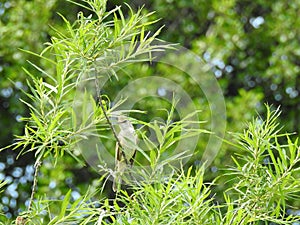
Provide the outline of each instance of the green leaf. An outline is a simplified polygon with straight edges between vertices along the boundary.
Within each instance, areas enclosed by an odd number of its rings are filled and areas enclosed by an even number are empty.
[[[157,139],[160,145],[162,145],[164,141],[164,138],[158,123],[157,121],[154,121],[152,128],[154,129]]]
[[[150,162],[151,166],[156,166],[156,162],[157,158],[156,159],[157,155],[156,152],[153,150],[151,150],[150,153]]]
[[[62,202],[60,209],[59,219],[60,217],[60,219],[63,218],[66,212],[67,208],[70,203],[71,194],[72,190],[70,189],[65,196],[63,201]]]
[[[65,113],[66,112],[62,111],[60,113],[59,111],[51,121],[49,126],[47,130],[49,133],[52,132],[53,129],[58,127],[58,122]]]
[[[45,126],[41,123],[39,119],[35,114],[36,113],[32,112],[30,113],[31,117],[34,121],[38,127],[42,132],[45,132]]]

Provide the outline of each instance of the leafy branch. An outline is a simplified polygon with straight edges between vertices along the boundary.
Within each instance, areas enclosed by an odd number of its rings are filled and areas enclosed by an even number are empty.
[[[148,20],[151,14],[143,14],[140,8],[135,14],[128,4],[131,14],[127,20],[119,6],[109,12],[105,11],[106,0],[93,1],[89,0],[83,0],[84,5],[92,14],[86,17],[81,11],[73,25],[64,16],[60,15],[66,25],[66,33],[53,27],[56,35],[52,37],[46,48],[39,54],[23,50],[28,53],[41,58],[49,67],[43,68],[29,62],[40,75],[36,76],[31,72],[24,68],[31,81],[26,81],[30,91],[25,93],[30,101],[22,100],[24,104],[28,106],[30,113],[29,118],[22,118],[26,123],[24,130],[24,135],[17,136],[16,143],[6,148],[21,149],[20,154],[25,154],[29,152],[34,152],[36,157],[34,181],[28,207],[28,211],[32,209],[32,204],[37,185],[39,169],[44,158],[52,156],[55,160],[67,153],[82,163],[74,151],[75,144],[82,138],[86,138],[86,132],[97,124],[104,124],[104,119],[114,134],[116,141],[119,142],[108,116],[108,112],[102,104],[101,90],[97,84],[99,76],[87,78],[83,76],[97,70],[102,76],[111,73],[117,77],[117,71],[122,64],[129,62],[141,62],[151,60],[152,52],[161,51],[171,46],[165,45],[152,45],[161,29],[150,36],[150,32],[145,33],[148,26],[157,21]],[[94,80],[98,97],[100,106],[102,110],[98,115],[94,114],[98,111],[95,107],[91,115],[87,115],[87,119],[78,123],[73,107],[75,90],[86,80]],[[113,15],[113,20],[108,19]]]
[[[282,224],[290,224],[300,218],[285,215],[286,208],[290,206],[286,203],[298,197],[300,186],[300,182],[295,176],[300,169],[296,166],[300,163],[300,152],[298,144],[298,138],[292,143],[290,134],[280,134],[279,123],[276,121],[280,114],[279,108],[273,111],[267,106],[267,112],[266,119],[258,118],[249,124],[247,130],[242,134],[238,135],[240,149],[243,153],[237,153],[238,158],[232,157],[236,167],[231,168],[227,176],[235,176],[231,181],[235,184],[227,190],[234,191],[238,197],[234,203],[237,208],[231,220],[230,224],[237,220],[238,214],[242,208],[247,211],[247,214],[243,215],[239,224],[243,224],[247,221],[253,221],[266,220]],[[288,144],[280,144],[284,137]]]

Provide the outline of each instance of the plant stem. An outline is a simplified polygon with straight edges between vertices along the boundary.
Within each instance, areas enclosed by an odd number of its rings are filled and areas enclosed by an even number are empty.
[[[128,161],[124,152],[124,148],[123,148],[121,143],[111,122],[108,116],[105,108],[102,102],[102,100],[103,100],[101,95],[98,81],[96,73],[95,74],[95,82],[96,90],[97,94],[98,102],[102,110],[106,120],[113,134],[116,141],[120,148],[121,152],[122,155],[127,166],[128,165],[129,165]],[[95,71],[97,72],[97,70],[95,67]]]
[[[35,170],[32,189],[31,195],[28,206],[28,211],[30,211],[30,209],[31,209],[34,198],[34,193],[35,195],[38,179],[38,175],[39,169],[41,165],[41,161],[37,161],[35,165]]]

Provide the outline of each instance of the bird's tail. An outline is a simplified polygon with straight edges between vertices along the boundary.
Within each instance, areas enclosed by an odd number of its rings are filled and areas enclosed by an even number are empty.
[[[121,189],[120,188],[122,183],[122,176],[127,166],[125,162],[117,161],[116,164],[116,172],[113,183],[113,191],[116,192]]]
[[[116,175],[115,179],[114,177],[113,186],[113,191],[116,192],[119,190],[120,190],[121,185],[122,181],[121,176],[120,175]]]

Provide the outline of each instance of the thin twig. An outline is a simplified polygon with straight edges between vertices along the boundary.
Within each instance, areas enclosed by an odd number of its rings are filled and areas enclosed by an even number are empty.
[[[95,74],[95,82],[96,90],[97,94],[98,102],[102,110],[106,120],[113,134],[115,139],[121,150],[121,153],[124,158],[126,165],[129,165],[128,161],[125,154],[124,149],[122,145],[110,120],[108,116],[105,108],[102,102],[102,100],[103,100],[101,95],[98,81],[97,76],[97,69],[95,69],[96,73]]]
[[[34,198],[34,193],[35,195],[38,179],[38,175],[39,169],[41,165],[41,161],[38,161],[37,163],[36,161],[35,170],[32,189],[31,195],[28,206],[28,211],[30,211],[30,209],[31,209]]]

